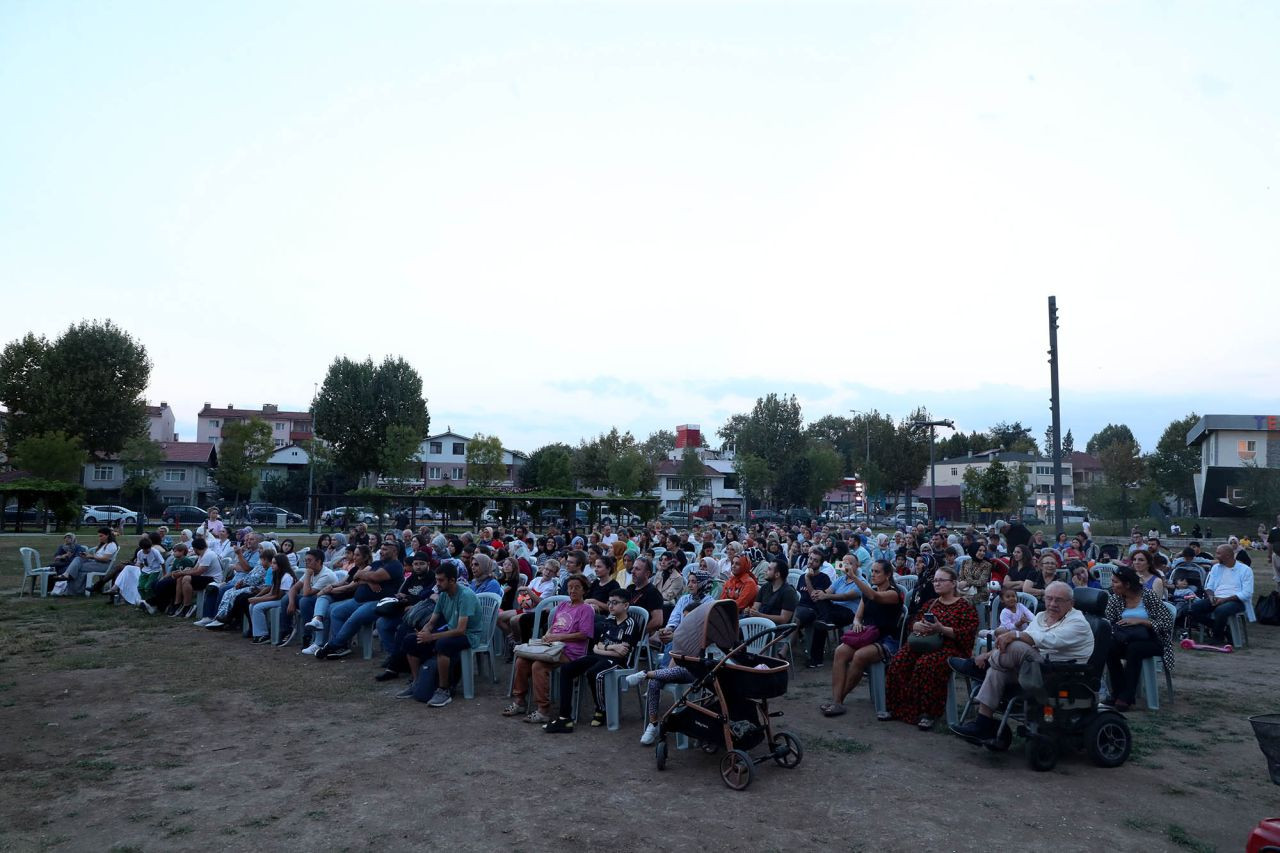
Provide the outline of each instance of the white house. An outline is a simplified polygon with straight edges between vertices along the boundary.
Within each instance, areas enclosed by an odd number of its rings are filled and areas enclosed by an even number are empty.
[[[734,455],[732,451],[720,451],[702,446],[700,428],[695,423],[676,427],[676,447],[657,467],[658,488],[652,493],[661,500],[664,510],[684,510],[684,492],[680,485],[679,473],[685,449],[692,448],[703,465],[703,476],[700,483],[701,496],[699,506],[709,504],[713,507],[732,511],[740,518],[744,510],[742,497],[738,491],[738,479],[734,466]]]
[[[936,461],[936,483],[938,487],[949,486],[963,486],[963,479],[968,469],[975,468],[981,473],[997,462],[1007,467],[1020,468],[1028,477],[1028,491],[1025,506],[1034,506],[1041,512],[1053,502],[1053,459],[1026,453],[1018,453],[995,449],[970,454],[966,456]],[[1064,503],[1074,503],[1073,473],[1071,460],[1064,459],[1062,463],[1062,486]],[[919,495],[927,491],[930,484],[929,474],[926,470],[925,478],[914,494]]]
[[[217,449],[208,443],[188,442],[159,442],[163,453],[162,466],[152,483],[152,489],[163,504],[205,505],[219,490],[209,474],[217,466]],[[113,458],[98,462],[90,462],[85,465],[84,482],[87,492],[86,502],[103,503],[103,497],[94,497],[94,492],[117,491],[123,486],[125,477],[122,464]]]
[[[424,487],[433,487],[447,485],[462,487],[468,485],[466,453],[471,438],[454,432],[450,429],[445,432],[430,436],[421,443],[417,457],[422,469],[421,477]],[[503,463],[506,469],[504,480],[498,485],[510,487],[516,482],[519,467],[529,458],[524,453],[503,448]]]
[[[162,401],[159,406],[145,406],[148,419],[148,437],[155,442],[178,442],[174,413],[167,402]]]
[[[1200,471],[1193,476],[1198,510],[1201,516],[1228,516],[1242,514],[1250,501],[1245,485],[1246,469],[1255,467],[1275,469],[1280,468],[1280,437],[1272,441],[1269,433],[1280,432],[1280,415],[1206,415],[1201,417],[1188,433],[1186,440],[1188,447],[1199,446],[1201,453]]]

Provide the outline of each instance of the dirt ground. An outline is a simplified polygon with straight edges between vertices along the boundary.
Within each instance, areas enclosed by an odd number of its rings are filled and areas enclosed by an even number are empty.
[[[19,599],[0,597],[0,849],[98,851],[274,848],[288,850],[440,849],[445,850],[667,849],[691,845],[712,850],[981,850],[1012,843],[1018,850],[1238,850],[1258,819],[1280,814],[1280,789],[1272,785],[1245,717],[1279,710],[1280,630],[1252,625],[1250,648],[1233,655],[1179,651],[1174,703],[1129,714],[1136,741],[1134,757],[1122,768],[1104,771],[1073,755],[1048,774],[1027,770],[1019,749],[1001,755],[970,747],[939,727],[932,733],[874,719],[865,685],[851,697],[851,713],[829,721],[816,710],[827,694],[830,669],[795,672],[778,724],[802,738],[806,757],[794,771],[765,764],[745,793],[723,787],[716,757],[673,750],[665,773],[655,770],[652,748],[641,747],[638,707],[627,693],[622,732],[589,729],[558,737],[499,715],[507,680],[478,682],[478,698],[437,709],[392,697],[405,683],[376,684],[376,660],[314,661],[292,648],[252,647],[246,640],[91,600]]]

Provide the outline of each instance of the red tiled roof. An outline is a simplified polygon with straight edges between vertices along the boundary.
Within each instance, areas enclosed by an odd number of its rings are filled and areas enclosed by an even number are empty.
[[[164,452],[165,462],[176,463],[214,464],[216,460],[216,451],[213,444],[194,442],[165,442],[160,444]]]
[[[672,460],[668,459],[661,462],[657,468],[657,474],[665,476],[680,475],[681,461]],[[705,476],[712,477],[724,477],[725,473],[717,471],[704,463],[702,472]]]
[[[1083,471],[1088,470],[1101,471],[1102,467],[1099,459],[1087,453],[1072,451],[1070,461],[1074,471]]]

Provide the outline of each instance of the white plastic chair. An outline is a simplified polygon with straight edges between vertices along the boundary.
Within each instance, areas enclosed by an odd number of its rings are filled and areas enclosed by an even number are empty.
[[[475,674],[478,664],[476,658],[481,655],[487,655],[489,667],[493,683],[497,684],[496,662],[493,641],[495,627],[501,601],[501,595],[487,592],[476,595],[481,605],[480,625],[482,640],[480,645],[463,650],[461,657],[463,695],[467,700],[475,697]]]
[[[84,576],[84,593],[85,597],[90,597],[92,588],[98,578],[105,577],[112,569],[122,553],[122,548],[118,547],[105,569],[86,572]]]
[[[763,617],[748,617],[740,620],[739,629],[740,638],[745,641],[770,628],[775,627],[775,623]],[[748,653],[759,654],[769,640],[774,639],[774,635],[766,635],[753,640],[747,647]]]
[[[639,670],[639,661],[642,649],[647,646],[647,636],[642,634],[641,639],[632,648],[625,666],[605,672],[602,686],[606,704],[606,728],[614,732],[620,728],[621,712],[621,694],[627,687],[625,678]],[[644,608],[632,605],[628,610],[629,616],[643,626],[648,622],[649,614]],[[576,719],[579,698],[575,695],[574,714]],[[579,690],[581,683],[580,678],[575,688]]]
[[[1174,691],[1171,673],[1164,668],[1162,653],[1143,659],[1139,684],[1139,692],[1143,697],[1148,709],[1154,711],[1160,709],[1159,686],[1159,673],[1164,672],[1169,701],[1171,705],[1174,700]],[[1162,602],[1169,612],[1171,617],[1176,623],[1176,606],[1170,602]]]
[[[549,626],[550,619],[555,607],[562,603],[570,600],[568,595],[552,595],[543,597],[533,611],[534,619],[529,640],[540,638],[546,631]],[[514,687],[514,677],[516,667],[513,663],[509,678],[508,696],[512,695]],[[553,687],[556,682],[553,677]]]
[[[19,551],[23,569],[23,577],[19,592],[19,598],[26,592],[29,585],[32,596],[34,596],[38,585],[39,593],[42,598],[47,596],[47,579],[55,571],[50,567],[41,567],[41,558],[35,549],[27,547],[21,547]]]

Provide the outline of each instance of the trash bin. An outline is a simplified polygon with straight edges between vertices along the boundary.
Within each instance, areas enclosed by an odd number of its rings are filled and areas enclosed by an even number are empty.
[[[286,513],[276,513],[276,527],[283,528],[287,527],[287,523],[288,521]]]
[[[1274,713],[1253,716],[1249,718],[1259,745],[1267,760],[1270,777],[1273,783],[1280,785],[1280,714]]]

